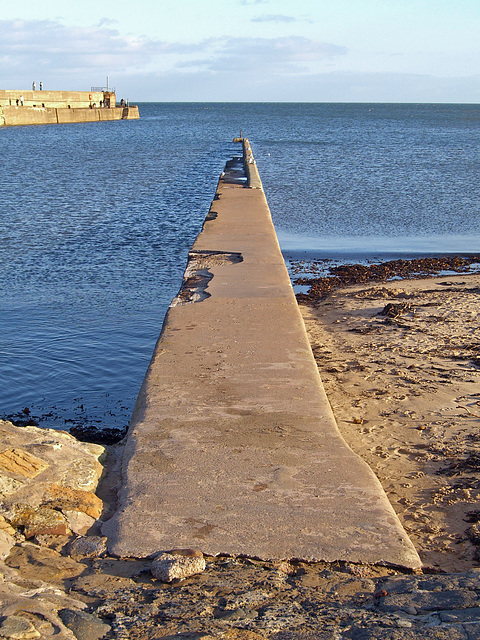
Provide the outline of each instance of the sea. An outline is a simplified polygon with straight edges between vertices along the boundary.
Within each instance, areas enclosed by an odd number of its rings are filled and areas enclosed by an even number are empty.
[[[170,302],[180,287],[189,249],[200,230],[226,161],[242,152],[232,139],[242,134],[250,139],[286,263],[292,260],[372,261],[403,257],[480,252],[480,104],[140,103],[140,120],[6,128],[0,129],[0,418],[19,413],[34,416],[41,426],[68,429],[78,424],[105,428],[126,427]]]

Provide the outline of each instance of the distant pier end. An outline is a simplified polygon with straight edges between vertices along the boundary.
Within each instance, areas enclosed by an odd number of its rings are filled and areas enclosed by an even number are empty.
[[[71,123],[134,119],[139,119],[139,110],[137,105],[131,106],[123,100],[117,104],[115,92],[107,89],[101,89],[88,91],[58,91],[36,90],[0,90],[0,126]]]

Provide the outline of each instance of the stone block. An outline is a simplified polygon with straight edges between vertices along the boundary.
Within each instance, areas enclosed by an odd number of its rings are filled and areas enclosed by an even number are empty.
[[[70,488],[53,483],[47,487],[45,494],[45,504],[53,508],[70,511],[74,510],[83,512],[95,519],[100,518],[103,508],[103,503],[101,499],[96,496],[93,492],[77,489]]]
[[[89,530],[93,527],[97,520],[83,512],[74,510],[65,510],[65,508],[62,512],[67,520],[68,525],[72,532],[78,535],[83,535],[87,534]]]
[[[40,507],[35,509],[28,507],[18,511],[17,516],[10,520],[14,526],[24,526],[24,534],[27,539],[37,535],[49,534],[52,535],[68,535],[70,532],[65,516],[59,511],[46,507]]]
[[[84,536],[76,539],[69,545],[68,552],[71,557],[75,560],[78,560],[83,558],[102,557],[106,555],[107,551],[106,545],[107,539],[106,537],[96,536]]]
[[[177,580],[182,580],[193,575],[201,573],[205,570],[206,564],[204,557],[174,555],[167,553],[162,553],[154,559],[151,568],[151,572],[153,577],[164,582],[171,582]]]

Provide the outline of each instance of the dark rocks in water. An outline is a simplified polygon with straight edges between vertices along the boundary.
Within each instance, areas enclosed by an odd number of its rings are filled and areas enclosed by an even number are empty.
[[[31,409],[25,408],[23,410],[17,413],[2,416],[1,419],[8,421],[18,427],[39,426],[39,418],[31,415],[30,410]]]
[[[76,438],[80,441],[103,445],[112,445],[117,443],[125,437],[128,427],[119,428],[97,427],[92,425],[80,424],[78,423],[67,430]],[[18,412],[7,415],[0,416],[0,419],[11,422],[14,426],[18,427],[41,426],[42,421],[46,418],[51,418],[54,414],[50,412],[43,415],[33,415],[28,407]],[[57,416],[59,423],[61,416]],[[74,420],[68,420],[70,423]]]
[[[94,426],[76,425],[70,428],[70,433],[80,441],[103,445],[112,445],[117,443],[124,438],[127,432],[127,426],[122,429],[114,428],[99,428]]]
[[[330,267],[328,276],[310,278],[306,277],[297,278],[294,282],[295,285],[306,285],[310,287],[307,293],[297,293],[297,299],[300,303],[309,304],[314,304],[324,298],[332,291],[352,285],[366,283],[390,281],[394,279],[421,278],[437,275],[443,271],[450,271],[460,273],[468,273],[470,265],[480,263],[480,255],[473,255],[469,256],[447,256],[411,259],[412,260],[398,259],[370,265],[356,264],[348,264]]]

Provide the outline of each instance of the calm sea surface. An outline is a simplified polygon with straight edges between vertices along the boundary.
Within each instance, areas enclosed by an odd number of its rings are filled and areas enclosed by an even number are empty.
[[[241,149],[230,140],[241,131],[250,138],[282,247],[287,256],[382,258],[396,254],[479,252],[480,241],[480,105],[306,104],[159,104],[140,104],[140,121],[9,128],[0,130],[0,262],[0,416],[29,407],[35,415],[52,414],[40,424],[65,428],[79,421],[113,428],[127,424],[169,302],[180,286],[188,250],[200,229],[225,161]]]

